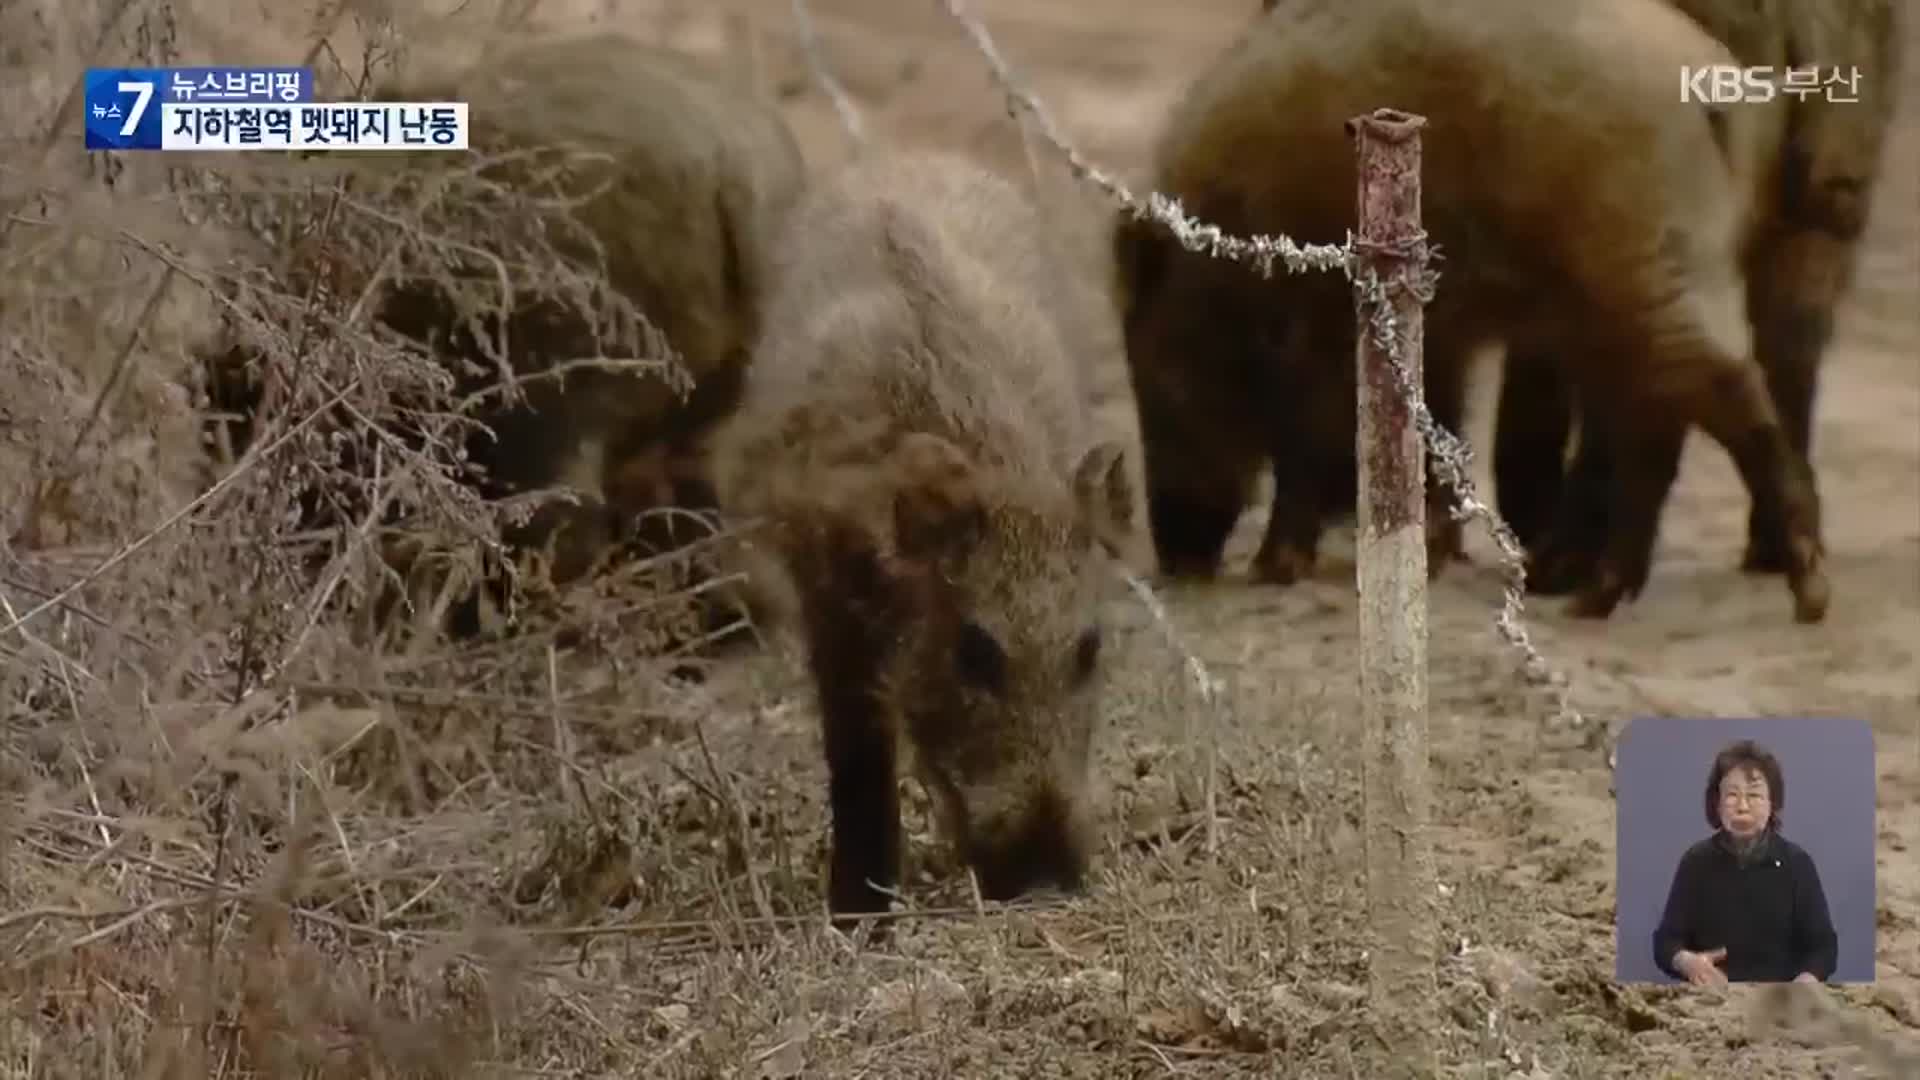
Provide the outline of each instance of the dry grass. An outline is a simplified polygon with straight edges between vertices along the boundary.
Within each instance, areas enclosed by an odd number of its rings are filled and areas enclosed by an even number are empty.
[[[87,63],[315,59],[328,95],[343,92],[452,26],[468,52],[533,10],[514,2],[382,26],[360,4],[277,21],[254,10],[148,0],[42,4],[0,17],[12,130],[0,158],[0,567],[0,1075],[8,1077],[323,1077],[1377,1075],[1394,1054],[1396,1023],[1366,1010],[1357,729],[1345,637],[1298,622],[1286,656],[1202,625],[1225,700],[1206,708],[1161,630],[1116,581],[1115,697],[1100,759],[1107,841],[1092,894],[1066,907],[984,910],[932,842],[924,801],[913,801],[910,906],[886,949],[864,949],[823,926],[824,786],[804,683],[781,651],[735,659],[695,684],[669,676],[691,580],[675,560],[638,566],[560,595],[535,592],[516,633],[455,646],[423,631],[393,639],[369,632],[383,582],[376,553],[404,525],[478,569],[501,516],[458,482],[456,394],[437,367],[370,328],[368,299],[394,274],[445,271],[472,249],[615,329],[609,355],[647,355],[645,329],[594,278],[561,265],[540,228],[565,218],[536,191],[506,191],[477,172],[406,171],[349,187],[322,161],[291,167],[81,154],[65,101]],[[1651,993],[1616,989],[1593,945],[1607,902],[1573,913],[1515,893],[1502,867],[1453,846],[1443,867],[1442,1054],[1454,1076],[1626,1076],[1652,1063],[1630,1036],[1664,1024]],[[196,350],[222,334],[260,356],[268,402],[237,462],[202,444]],[[1526,792],[1487,779],[1459,743],[1436,756],[1444,818],[1533,845],[1535,807]],[[1437,647],[1434,698],[1468,699],[1495,678]],[[1525,686],[1476,699],[1488,718],[1525,712]],[[1490,610],[1435,624],[1435,638],[1484,630]],[[1177,621],[1202,617],[1173,596]]]

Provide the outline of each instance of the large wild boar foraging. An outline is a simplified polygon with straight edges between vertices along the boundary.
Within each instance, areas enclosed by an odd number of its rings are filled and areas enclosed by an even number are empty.
[[[804,639],[823,724],[831,817],[830,909],[839,917],[884,911],[900,873],[902,836],[896,777],[900,753],[909,752],[947,835],[991,899],[1007,899],[1041,886],[1079,887],[1088,862],[1087,777],[1101,690],[1101,595],[1131,529],[1131,489],[1121,443],[1094,439],[1081,387],[1089,346],[1076,329],[1104,313],[1044,242],[1040,216],[1011,183],[956,155],[879,152],[814,183],[782,237],[766,322],[737,412],[715,432],[713,464],[722,511],[750,536],[762,574],[773,574]]]
[[[1768,110],[1676,103],[1680,67],[1734,62],[1725,48],[1659,0],[1504,0],[1464,5],[1435,0],[1279,0],[1194,84],[1166,122],[1150,183],[1234,235],[1283,233],[1303,242],[1338,243],[1353,226],[1357,182],[1346,120],[1386,104],[1423,116],[1423,224],[1446,257],[1437,293],[1426,312],[1426,399],[1437,421],[1458,432],[1467,359],[1480,343],[1500,338],[1554,359],[1591,407],[1617,419],[1623,463],[1655,458],[1675,434],[1696,423],[1729,450],[1755,499],[1778,515],[1797,618],[1822,618],[1828,595],[1817,542],[1818,508],[1805,459],[1793,451],[1750,350],[1738,253],[1773,128]],[[1212,575],[1260,466],[1272,464],[1276,493],[1257,567],[1270,580],[1291,581],[1311,565],[1321,525],[1324,470],[1352,456],[1355,317],[1348,282],[1336,273],[1261,276],[1253,269],[1185,251],[1163,228],[1122,215],[1115,236],[1128,361],[1140,416],[1151,530],[1164,568]],[[1572,605],[1576,614],[1604,618],[1646,581],[1663,490],[1641,468],[1621,467],[1607,493],[1608,543]]]
[[[494,499],[564,485],[585,492],[584,505],[555,504],[507,539],[528,549],[559,541],[555,580],[577,577],[612,544],[628,537],[654,550],[676,546],[681,538],[637,528],[636,519],[663,501],[711,509],[711,495],[694,448],[699,435],[732,407],[757,327],[766,239],[805,182],[804,162],[776,104],[689,56],[605,32],[522,43],[466,71],[384,87],[378,100],[460,100],[472,104],[474,155],[367,155],[352,166],[377,184],[384,175],[421,188],[440,173],[479,168],[480,180],[509,194],[476,202],[478,184],[457,177],[439,217],[450,242],[403,243],[375,311],[380,324],[428,347],[456,377],[455,397],[470,400],[501,385],[501,361],[522,379],[573,361],[605,356],[662,358],[661,337],[692,382],[691,390],[658,372],[585,368],[521,382],[522,402],[487,396],[472,412],[493,434],[475,433],[464,445],[482,493]],[[349,267],[342,293],[352,297],[375,267]],[[595,291],[601,283],[650,326],[641,326]],[[244,412],[258,392],[242,379],[235,390]]]
[[[1754,348],[1793,447],[1810,458],[1818,371],[1834,329],[1835,309],[1850,287],[1868,209],[1872,204],[1905,58],[1903,17],[1892,0],[1834,0],[1812,4],[1786,0],[1667,0],[1721,41],[1746,65],[1767,66],[1800,80],[1811,70],[1823,81],[1816,91],[1789,90],[1783,73],[1773,106],[1786,128],[1776,156],[1765,164],[1762,199],[1746,253],[1746,312],[1754,334]],[[1502,380],[1493,466],[1500,508],[1534,558],[1530,586],[1543,593],[1565,591],[1587,575],[1604,539],[1604,486],[1611,455],[1603,425],[1583,423],[1577,456],[1570,471],[1563,462],[1575,408],[1571,389],[1546,357],[1518,357]],[[1743,569],[1753,572],[1785,572],[1790,564],[1778,527],[1757,500],[1750,509]],[[1677,470],[1680,445],[1673,444],[1674,461],[1656,463],[1668,484]]]

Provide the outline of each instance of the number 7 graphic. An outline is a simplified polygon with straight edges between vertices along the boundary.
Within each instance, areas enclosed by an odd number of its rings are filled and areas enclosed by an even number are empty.
[[[132,136],[149,105],[154,92],[153,83],[144,81],[122,81],[117,84],[118,91],[134,94],[136,99],[130,109],[120,131],[120,136],[124,138]]]

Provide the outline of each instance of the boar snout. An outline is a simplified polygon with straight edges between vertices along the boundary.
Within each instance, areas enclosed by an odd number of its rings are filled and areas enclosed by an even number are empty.
[[[1073,895],[1084,891],[1089,861],[1085,832],[1067,801],[1051,791],[1040,796],[1017,814],[995,821],[975,822],[968,841],[968,861],[975,872],[983,898],[1002,903],[1047,889]]]

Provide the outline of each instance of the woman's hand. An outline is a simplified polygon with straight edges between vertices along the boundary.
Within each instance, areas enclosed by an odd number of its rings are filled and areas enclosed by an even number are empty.
[[[1691,985],[1722,985],[1728,981],[1718,965],[1725,960],[1726,949],[1721,947],[1704,953],[1682,949],[1675,953],[1673,965]]]
[[[1813,984],[1819,984],[1822,980],[1810,972],[1803,972],[1797,974],[1793,980],[1794,983]]]

